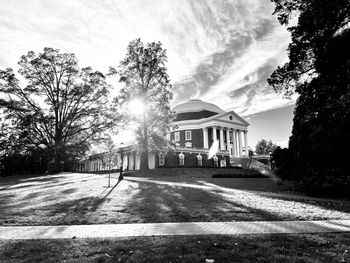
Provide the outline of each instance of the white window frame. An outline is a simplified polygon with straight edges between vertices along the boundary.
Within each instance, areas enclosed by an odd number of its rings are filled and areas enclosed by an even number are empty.
[[[199,153],[197,156],[197,164],[198,166],[202,166],[203,164],[202,159],[203,159],[201,155]]]
[[[180,166],[184,166],[185,155],[181,152],[179,155],[179,164]]]
[[[180,141],[180,132],[178,131],[179,132],[174,132],[174,140],[176,141]]]
[[[189,131],[185,131],[185,140],[187,141],[192,140],[192,135],[191,130]]]
[[[225,158],[223,159],[221,159],[220,162],[220,167],[227,167],[227,163]]]
[[[185,145],[186,147],[191,148],[192,147],[192,143],[190,142],[186,142]]]

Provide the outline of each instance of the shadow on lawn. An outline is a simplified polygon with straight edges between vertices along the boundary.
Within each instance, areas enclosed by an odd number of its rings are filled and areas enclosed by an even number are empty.
[[[345,199],[336,199],[315,197],[307,196],[299,194],[295,192],[290,192],[291,187],[291,183],[287,182],[282,185],[277,184],[274,182],[266,183],[268,179],[264,179],[260,184],[256,184],[252,178],[250,183],[248,179],[248,184],[244,186],[240,183],[238,187],[235,184],[234,189],[244,190],[243,189],[260,196],[266,198],[270,199],[274,199],[284,201],[292,201],[303,204],[317,206],[326,210],[342,212],[346,213],[350,213],[350,204],[349,200]],[[204,185],[217,187],[218,191],[224,190],[228,190],[232,189],[232,184],[230,189],[227,184],[215,179],[208,182],[200,182]]]
[[[53,218],[54,222],[60,224],[83,224],[104,223],[91,221],[91,217],[94,212],[98,211],[104,202],[110,201],[109,195],[115,190],[120,182],[119,180],[112,188],[107,188],[101,192],[98,196],[94,197],[85,197],[56,203],[54,208],[49,209],[48,216]],[[67,194],[74,192],[74,188],[65,190]]]
[[[70,174],[62,173],[63,174],[47,175],[23,175],[13,176],[2,178],[0,176],[0,191],[23,189],[31,187],[41,187],[43,186],[47,188],[50,187],[54,187],[61,184],[65,184],[64,181],[67,180],[71,182]],[[81,181],[80,177],[78,180]]]
[[[12,184],[8,183],[7,190],[0,189],[0,224],[39,225],[85,223],[97,223],[90,220],[91,214],[97,211],[104,202],[109,200],[110,194],[115,190],[119,182],[111,188],[107,188],[97,196],[89,196],[88,192],[84,195],[75,196],[75,192],[81,191],[79,182],[88,180],[78,177],[72,177],[70,178],[65,175],[61,175],[54,178],[34,178],[28,179],[32,182],[35,181],[39,184],[32,184],[28,185],[28,189],[24,189],[25,185],[21,186],[18,179]],[[88,177],[89,180],[93,180],[93,177]]]
[[[278,187],[272,192],[277,194],[269,196],[268,184],[264,186],[259,185],[259,181],[253,181],[244,185],[247,180],[230,181],[213,179],[209,180],[202,179],[170,181],[165,178],[155,180],[144,178],[133,178],[129,177],[122,181],[119,189],[119,182],[111,188],[107,188],[97,195],[92,196],[79,182],[83,179],[79,177],[72,177],[70,181],[64,178],[55,183],[30,188],[26,191],[18,189],[22,195],[19,199],[10,189],[0,194],[0,224],[48,225],[53,224],[63,224],[125,223],[142,222],[173,222],[226,221],[282,220],[298,219],[299,218],[286,210],[295,205],[306,204],[323,208],[329,210],[350,213],[350,204],[338,202],[336,206],[331,202],[325,204],[317,201],[289,198],[278,195]],[[278,210],[264,207],[270,201],[282,200],[288,203],[285,209],[285,213],[279,213]],[[266,198],[261,205],[255,205],[261,198]],[[95,177],[82,177],[86,180],[94,181]],[[72,187],[60,188],[60,186],[72,183]],[[306,216],[301,216],[302,220],[305,220]],[[80,195],[74,195],[77,190]],[[244,197],[246,202],[240,202]]]
[[[138,182],[140,190],[128,204],[129,209],[144,222],[214,221],[221,221],[284,220],[332,219],[338,219],[332,216],[333,211],[343,213],[350,213],[350,204],[339,200],[323,200],[305,199],[301,196],[279,193],[276,191],[257,191],[258,187],[249,188],[255,190],[238,190],[233,187],[224,187],[203,181],[185,181],[179,182],[156,180],[129,178],[128,180]],[[262,198],[265,198],[264,202],[275,201],[277,205],[282,205],[279,210],[276,206],[272,209],[258,206],[254,203],[260,203]],[[247,199],[243,205],[240,201],[240,195],[243,199],[244,195]],[[324,215],[322,211],[317,209],[329,210],[328,215]],[[310,210],[304,209],[304,205],[308,205]],[[293,212],[290,212],[288,208],[294,208]],[[344,218],[344,214],[337,218]]]
[[[158,184],[154,181],[148,182],[139,182],[138,190],[140,190],[127,204],[128,209],[133,215],[135,220],[140,220],[143,222],[184,222],[215,221],[231,221],[274,220],[283,220],[277,215],[264,210],[242,205],[236,202],[228,200],[221,195],[204,188],[196,187],[196,188],[181,186],[162,184]]]

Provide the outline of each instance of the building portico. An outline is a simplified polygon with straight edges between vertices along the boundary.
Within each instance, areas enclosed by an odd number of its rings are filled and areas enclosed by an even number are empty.
[[[204,153],[207,153],[212,147],[214,141],[218,141],[218,149],[216,149],[217,155],[228,156],[231,158],[242,158],[249,157],[247,132],[249,124],[241,117],[233,111],[226,112],[219,108],[215,105],[203,102],[199,100],[190,100],[190,101],[174,108],[177,114],[177,118],[174,123],[177,127],[170,135],[171,141],[175,143],[176,149],[183,152],[188,151],[200,150]],[[188,134],[193,133],[197,136],[200,134],[201,138],[196,137],[190,139],[188,135],[183,142],[182,140],[183,136],[181,136],[182,132]]]
[[[212,145],[215,139],[219,141],[219,147],[218,147],[220,151],[227,151],[231,156],[236,157],[248,157],[245,150],[248,145],[247,130],[243,130],[235,128],[226,127],[220,126],[207,126],[209,127],[202,128],[203,132],[203,149],[209,149]],[[242,142],[242,135],[244,138],[244,145]],[[217,136],[214,137],[215,132]],[[208,135],[211,134],[211,136]],[[244,150],[244,155],[243,153]]]

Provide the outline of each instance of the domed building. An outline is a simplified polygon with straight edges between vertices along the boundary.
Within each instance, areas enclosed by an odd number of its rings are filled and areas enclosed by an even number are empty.
[[[179,159],[184,158],[184,162],[179,160],[179,165],[197,166],[195,165],[226,167],[233,163],[235,158],[248,157],[248,145],[247,134],[249,123],[233,111],[225,111],[216,105],[196,99],[193,99],[172,108],[176,113],[175,125],[176,129],[169,134],[168,139],[175,144],[175,153],[179,155]],[[197,160],[192,160],[194,154]],[[211,156],[208,158],[209,150]],[[213,141],[217,141],[216,145]]]
[[[195,167],[199,166],[216,167],[223,167],[234,166],[238,164],[240,158],[248,157],[248,144],[247,135],[249,123],[233,111],[225,111],[216,105],[196,99],[193,99],[176,106],[172,110],[177,114],[174,123],[175,129],[168,134],[167,138],[173,149],[165,155],[154,153],[150,153],[148,157],[149,169],[164,167]],[[140,170],[140,154],[134,151],[132,145],[127,145],[116,150],[117,156],[121,151],[123,155],[123,170]],[[83,171],[98,171],[106,169],[103,160],[109,157],[102,153],[94,156],[90,156],[78,170]]]

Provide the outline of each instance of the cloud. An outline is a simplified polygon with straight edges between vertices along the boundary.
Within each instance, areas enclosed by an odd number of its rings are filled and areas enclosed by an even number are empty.
[[[189,98],[199,98],[216,104],[227,110],[234,110],[244,115],[290,104],[294,102],[284,99],[269,88],[266,81],[277,65],[282,64],[286,61],[286,50],[289,40],[289,33],[277,23],[276,18],[271,15],[274,6],[264,3],[251,1],[245,2],[236,1],[225,6],[226,12],[222,12],[214,7],[206,14],[207,20],[216,27],[208,25],[203,22],[203,27],[214,28],[216,32],[220,32],[220,38],[210,34],[210,29],[207,33],[212,41],[217,41],[218,47],[215,52],[203,58],[191,72],[191,73],[175,83],[175,105]],[[235,97],[235,90],[246,91]],[[211,16],[216,18],[215,24]],[[263,75],[259,71],[266,71]],[[195,15],[193,19],[198,19]]]
[[[224,104],[224,107],[229,108],[234,108],[238,112],[244,116],[258,112],[262,112],[267,110],[279,108],[289,105],[291,105],[295,103],[297,97],[293,95],[291,99],[284,98],[281,94],[275,93],[271,87],[269,87],[266,80],[277,66],[279,60],[273,59],[268,60],[252,73],[247,75],[243,78],[242,83],[248,83],[238,88],[231,90],[227,95],[229,99],[227,104]]]
[[[18,0],[14,1],[0,0],[0,46],[0,68],[16,66],[19,57],[31,49],[39,53],[46,45],[66,51],[76,53],[82,67],[88,65],[105,73],[110,65],[116,66],[125,55],[127,44],[132,40],[140,36],[143,41],[161,41],[168,52],[168,71],[174,86],[175,97],[174,104],[185,101],[189,98],[200,98],[213,102],[226,109],[233,109],[242,114],[248,114],[283,105],[287,103],[267,87],[266,78],[277,64],[281,64],[286,58],[286,48],[289,41],[289,34],[281,27],[272,15],[274,6],[270,1],[250,0],[237,0],[233,1],[221,0],[161,0],[93,0],[89,1],[79,0],[48,1],[44,0]],[[266,66],[266,72],[262,74]]]

